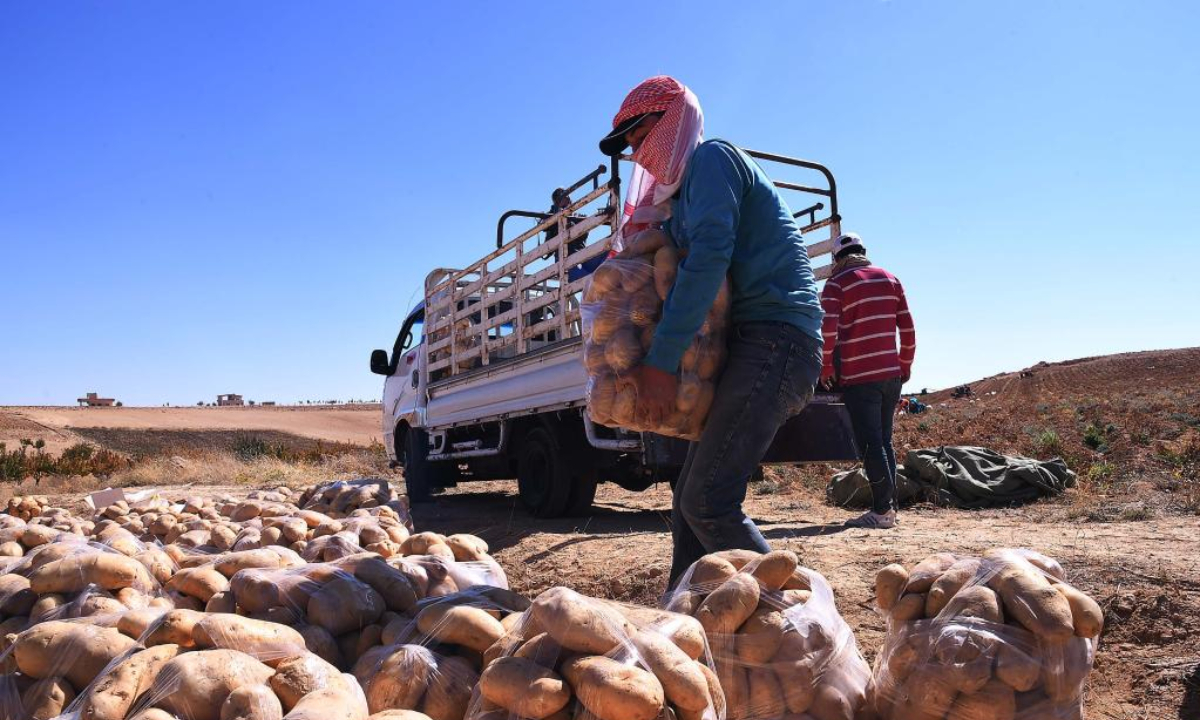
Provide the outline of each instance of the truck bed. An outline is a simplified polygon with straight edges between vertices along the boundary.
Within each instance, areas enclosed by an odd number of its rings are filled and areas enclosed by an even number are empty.
[[[435,430],[578,406],[584,404],[587,378],[582,359],[582,338],[574,337],[507,359],[447,378],[430,385],[426,421],[429,428]]]

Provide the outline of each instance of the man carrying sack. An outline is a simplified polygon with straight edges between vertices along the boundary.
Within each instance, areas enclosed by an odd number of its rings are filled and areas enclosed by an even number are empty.
[[[610,157],[631,146],[638,172],[630,183],[632,197],[627,198],[625,228],[663,226],[678,249],[686,251],[644,362],[631,370],[623,381],[635,385],[639,406],[650,422],[660,421],[673,411],[680,359],[704,321],[728,272],[732,288],[732,323],[727,364],[719,380],[710,413],[699,440],[692,443],[674,491],[672,513],[674,548],[671,583],[704,554],[725,549],[770,550],[766,540],[742,509],[748,483],[781,425],[809,401],[821,369],[821,308],[810,262],[790,210],[762,169],[743,151],[722,140],[702,141],[702,115],[696,96],[674,78],[659,76],[644,81],[627,95],[599,149]]]
[[[822,304],[825,311],[822,384],[832,387],[836,381],[850,415],[857,445],[872,492],[872,510],[847,522],[848,526],[872,529],[889,529],[896,525],[896,460],[892,442],[893,422],[903,383],[909,380],[916,347],[915,331],[902,285],[897,278],[869,261],[861,238],[852,232],[836,238],[834,250],[835,265],[822,293]]]

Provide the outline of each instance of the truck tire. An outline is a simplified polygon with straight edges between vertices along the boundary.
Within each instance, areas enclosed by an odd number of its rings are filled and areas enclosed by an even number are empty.
[[[518,460],[518,488],[521,501],[532,515],[541,518],[553,518],[565,515],[572,503],[573,478],[555,433],[544,427],[534,427],[522,439]],[[582,495],[576,495],[576,503],[582,502]],[[594,484],[591,491],[594,497]],[[591,498],[587,498],[589,507]]]
[[[598,482],[598,474],[594,468],[579,473],[572,481],[570,494],[565,514],[572,517],[589,514],[594,501]]]
[[[411,503],[432,502],[432,489],[445,487],[453,482],[455,471],[454,467],[445,463],[431,463],[427,460],[428,450],[428,437],[426,432],[417,428],[410,428],[404,435],[404,455],[403,464],[406,493]]]

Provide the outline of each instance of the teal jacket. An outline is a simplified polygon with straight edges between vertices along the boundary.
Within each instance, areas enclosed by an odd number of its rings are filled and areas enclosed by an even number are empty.
[[[798,228],[786,203],[765,173],[748,155],[727,142],[712,139],[701,144],[690,159],[681,187],[672,204],[672,216],[667,229],[676,246],[688,250],[666,303],[645,363],[674,374],[685,351],[702,324],[727,272],[732,281],[732,319],[734,324],[765,321],[786,321],[820,341],[823,313],[812,268]]]

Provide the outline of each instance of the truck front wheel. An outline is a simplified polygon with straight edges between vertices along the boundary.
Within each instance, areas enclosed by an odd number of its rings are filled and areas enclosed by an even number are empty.
[[[553,518],[568,514],[581,514],[589,509],[595,492],[595,477],[587,475],[585,471],[576,472],[571,469],[558,438],[546,427],[535,427],[523,438],[518,458],[518,487],[521,500],[530,513],[539,518]]]
[[[452,482],[455,474],[455,467],[446,462],[432,463],[428,461],[428,436],[425,431],[417,428],[410,428],[404,434],[402,462],[407,495],[412,503],[427,502],[432,501],[432,488],[446,486]]]

